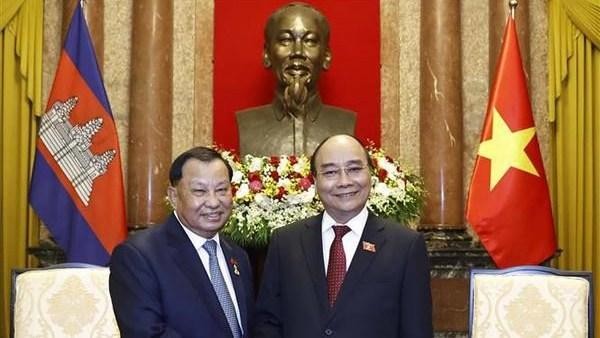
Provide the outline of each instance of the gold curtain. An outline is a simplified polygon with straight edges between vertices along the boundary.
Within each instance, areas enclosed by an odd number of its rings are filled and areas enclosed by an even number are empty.
[[[553,178],[555,214],[559,246],[564,251],[558,260],[559,268],[575,270],[592,270],[595,276],[595,305],[600,304],[600,292],[597,292],[600,281],[600,213],[600,0],[548,0],[549,24],[549,115],[554,128],[553,145],[555,165]],[[600,312],[596,308],[595,325],[595,333],[600,335]]]
[[[27,262],[26,247],[37,243],[39,224],[28,204],[27,194],[34,150],[36,133],[36,118],[42,111],[41,93],[42,77],[43,0],[11,0],[0,2],[0,105],[1,109],[0,128],[0,251],[1,260],[0,273],[0,309],[2,314],[0,324],[0,336],[9,336],[10,270],[15,267],[25,267]]]

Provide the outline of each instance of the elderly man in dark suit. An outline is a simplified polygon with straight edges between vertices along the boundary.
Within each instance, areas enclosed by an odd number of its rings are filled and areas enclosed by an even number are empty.
[[[253,331],[254,336],[264,338],[275,337],[298,338],[330,336],[348,338],[391,338],[402,337],[409,338],[432,337],[432,321],[429,264],[423,236],[399,224],[374,216],[367,211],[366,204],[371,188],[370,164],[367,152],[357,139],[348,135],[337,135],[324,140],[315,151],[311,160],[317,191],[325,207],[323,214],[275,230],[270,244],[257,305],[256,324]]]
[[[254,297],[249,260],[245,252],[218,233],[228,219],[232,208],[232,194],[230,182],[232,175],[232,169],[219,153],[209,148],[197,147],[182,153],[171,165],[168,196],[175,209],[164,224],[138,233],[115,249],[110,262],[110,291],[118,325],[123,337],[194,337],[199,338],[248,337]]]

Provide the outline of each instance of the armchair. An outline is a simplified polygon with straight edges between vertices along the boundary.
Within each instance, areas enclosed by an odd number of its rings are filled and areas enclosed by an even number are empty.
[[[522,266],[499,270],[472,269],[470,276],[469,337],[573,337],[594,338],[592,282],[592,273],[565,271],[539,266]]]
[[[61,264],[46,268],[18,270],[13,270],[12,277],[11,302],[11,335],[16,338],[29,337],[120,337],[113,310],[108,287],[109,268],[83,264]]]

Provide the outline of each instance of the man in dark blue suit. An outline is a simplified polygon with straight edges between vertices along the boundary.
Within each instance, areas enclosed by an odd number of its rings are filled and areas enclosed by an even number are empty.
[[[422,235],[396,223],[374,216],[367,211],[366,204],[371,188],[370,163],[367,152],[357,139],[348,135],[337,135],[324,140],[314,152],[311,161],[317,192],[325,208],[323,214],[280,228],[274,232],[270,243],[257,305],[256,325],[253,330],[254,337],[268,338],[275,337],[298,338],[316,337],[371,338],[429,338],[433,336],[429,265],[425,243]]]
[[[247,254],[240,248],[218,233],[228,219],[232,209],[231,168],[218,152],[206,147],[196,147],[185,152],[175,159],[170,170],[169,199],[175,210],[163,224],[136,234],[115,249],[110,261],[110,291],[117,322],[123,337],[197,337],[210,338],[231,337],[235,338],[248,337],[253,307],[253,293],[251,271]]]

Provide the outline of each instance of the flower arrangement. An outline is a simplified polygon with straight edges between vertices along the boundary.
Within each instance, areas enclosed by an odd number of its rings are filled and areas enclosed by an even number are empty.
[[[260,157],[246,155],[242,161],[233,153],[221,150],[221,154],[230,164],[234,171],[232,179],[234,206],[231,216],[223,231],[240,245],[248,247],[266,247],[273,229],[314,215],[324,210],[316,192],[314,182],[310,169],[310,160],[305,156]],[[370,211],[377,215],[394,219],[403,224],[410,225],[419,215],[423,202],[424,192],[422,180],[416,175],[402,171],[398,163],[386,155],[383,150],[370,146],[368,151],[374,166],[371,172],[372,186],[371,192],[367,205]]]

